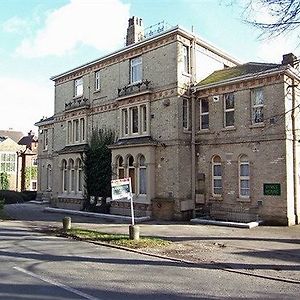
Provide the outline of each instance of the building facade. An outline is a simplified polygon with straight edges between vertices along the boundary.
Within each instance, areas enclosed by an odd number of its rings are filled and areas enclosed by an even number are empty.
[[[85,195],[82,157],[93,131],[102,128],[113,129],[118,137],[116,143],[111,146],[113,179],[131,177],[134,196],[134,207],[136,216],[150,216],[157,219],[189,219],[196,214],[208,214],[213,218],[245,221],[260,218],[288,225],[298,223],[299,208],[298,201],[299,171],[296,116],[298,91],[296,87],[299,78],[292,65],[259,64],[251,63],[241,66],[239,61],[177,26],[145,38],[141,19],[134,17],[129,20],[125,48],[51,78],[55,84],[54,114],[51,118],[43,119],[36,123],[39,128],[38,183],[38,194],[41,199],[49,199],[52,206],[76,209],[82,209]],[[130,204],[127,199],[111,201],[110,213],[130,215]],[[286,92],[294,86],[292,96]]]
[[[81,155],[84,151],[93,130],[108,128],[116,132],[119,140],[111,146],[114,178],[132,177],[136,215],[150,215],[154,217],[168,219],[180,219],[190,215],[194,205],[191,196],[191,169],[189,120],[183,120],[183,111],[188,109],[188,94],[191,83],[204,78],[214,70],[237,65],[238,61],[188,32],[178,27],[159,32],[155,35],[144,38],[141,19],[134,17],[129,20],[126,47],[99,59],[51,78],[55,83],[54,116],[36,123],[39,127],[39,198],[50,198],[53,206],[81,209],[84,197],[84,187]],[[130,214],[129,203],[125,200],[111,203],[111,213]]]
[[[22,191],[29,190],[33,191],[37,190],[37,138],[30,131],[27,136],[23,136],[23,133],[19,131],[9,130],[0,130],[0,174],[8,179],[9,184],[8,187],[9,190]]]
[[[194,89],[194,100],[197,107],[195,115],[195,151],[197,159],[195,171],[196,175],[196,210],[203,213],[208,212],[215,219],[243,221],[252,221],[258,219],[274,224],[292,225],[299,223],[300,205],[300,159],[300,146],[299,142],[300,116],[299,112],[300,100],[300,80],[298,67],[299,62],[293,54],[284,55],[282,65],[255,63],[249,63],[224,70],[216,71],[198,84]]]

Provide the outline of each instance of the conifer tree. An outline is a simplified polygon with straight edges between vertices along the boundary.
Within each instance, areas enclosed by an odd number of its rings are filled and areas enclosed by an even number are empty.
[[[92,132],[92,135],[87,149],[85,152],[83,159],[85,182],[86,195],[87,197],[85,205],[85,209],[91,210],[95,210],[96,202],[90,204],[90,197],[94,196],[96,200],[98,197],[102,197],[103,201],[102,204],[105,205],[106,198],[111,196],[111,179],[112,175],[111,164],[111,151],[107,146],[115,142],[115,134],[112,130],[108,129],[100,129]]]

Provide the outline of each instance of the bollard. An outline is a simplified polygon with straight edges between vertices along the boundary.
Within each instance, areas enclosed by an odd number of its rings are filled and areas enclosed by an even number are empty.
[[[71,229],[71,217],[64,217],[62,221],[63,223],[63,230],[66,231],[70,229]]]
[[[129,225],[129,239],[134,240],[139,240],[140,229],[138,225]]]

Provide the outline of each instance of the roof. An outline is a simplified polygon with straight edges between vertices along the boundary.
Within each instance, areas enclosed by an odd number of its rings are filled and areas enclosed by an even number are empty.
[[[99,58],[79,66],[57,75],[50,77],[51,80],[55,81],[62,77],[69,75],[77,71],[91,66],[100,62],[104,60],[109,59],[117,55],[125,52],[131,49],[134,49],[142,45],[154,40],[159,39],[164,36],[172,35],[174,32],[178,32],[192,39],[196,38],[197,43],[208,49],[213,52],[216,52],[225,59],[232,62],[236,64],[240,64],[240,61],[224,51],[216,47],[210,43],[197,36],[192,32],[190,32],[177,25],[171,28],[153,36],[144,39],[140,41],[127,46],[117,50]]]
[[[207,77],[198,83],[197,86],[202,86],[210,84],[213,84],[227,80],[244,76],[248,75],[252,75],[271,70],[277,69],[283,66],[280,64],[264,63],[248,62],[248,63],[240,65],[233,67],[227,68],[220,70],[215,71]]]
[[[19,140],[18,144],[21,145],[31,146],[32,143],[37,142],[38,138],[33,135],[28,135],[23,137]]]
[[[116,143],[109,145],[109,148],[118,148],[131,146],[148,145],[156,145],[159,143],[152,138],[153,137],[147,136],[145,137],[139,137],[133,138],[119,139]]]
[[[41,126],[53,123],[54,119],[54,116],[50,116],[52,117],[44,118],[41,119],[33,125],[37,126]]]
[[[86,144],[83,144],[79,145],[75,145],[67,146],[57,152],[60,154],[64,154],[75,153],[81,153],[86,151],[88,147],[88,145]]]
[[[17,143],[18,143],[18,141],[22,138],[23,134],[23,133],[19,131],[7,130],[0,130],[0,136],[2,140],[3,140],[9,137],[10,138]]]

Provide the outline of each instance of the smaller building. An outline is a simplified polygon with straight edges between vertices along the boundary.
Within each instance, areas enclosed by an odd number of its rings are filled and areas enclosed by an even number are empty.
[[[0,130],[0,173],[1,177],[8,179],[8,189],[13,190],[17,190],[20,185],[20,174],[18,166],[19,161],[17,153],[22,149],[22,146],[17,143],[23,137],[23,133],[19,131],[7,130]],[[7,188],[1,184],[0,189]]]
[[[300,121],[300,75],[298,70],[299,60],[292,54],[283,55],[282,64],[250,63],[216,71],[206,78],[193,88],[197,108],[194,118],[195,133],[196,177],[196,213],[208,214],[215,219],[227,220],[246,221],[261,219],[267,222],[285,225],[299,224],[300,220]]]
[[[0,175],[8,179],[8,189],[11,190],[21,191],[28,190],[37,190],[37,139],[31,131],[29,132],[27,136],[23,136],[23,133],[19,131],[7,130],[0,130]],[[0,189],[5,188],[0,185]]]

